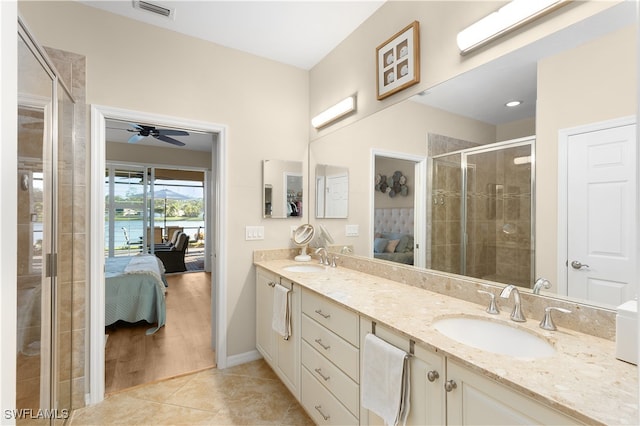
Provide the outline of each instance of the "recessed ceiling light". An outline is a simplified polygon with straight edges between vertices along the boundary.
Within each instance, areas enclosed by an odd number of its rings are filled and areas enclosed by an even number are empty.
[[[505,104],[506,107],[513,107],[518,106],[522,104],[522,101],[514,100],[516,101],[510,101]]]

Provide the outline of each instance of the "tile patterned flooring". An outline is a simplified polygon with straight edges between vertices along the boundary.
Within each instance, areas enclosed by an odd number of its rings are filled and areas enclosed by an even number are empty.
[[[110,395],[101,403],[74,411],[69,425],[112,425],[116,424],[139,425],[314,425],[312,421],[292,395],[263,360],[259,360],[223,370],[211,369],[126,390]]]

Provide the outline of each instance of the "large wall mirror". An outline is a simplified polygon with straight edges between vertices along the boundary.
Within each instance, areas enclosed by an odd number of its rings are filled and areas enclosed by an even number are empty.
[[[628,279],[611,276],[573,283],[573,277],[595,269],[591,261],[578,256],[569,259],[571,246],[587,246],[584,239],[577,239],[564,218],[573,216],[567,212],[567,170],[575,159],[586,158],[584,153],[574,152],[571,136],[578,129],[607,125],[632,128],[627,138],[634,141],[627,156],[633,171],[626,186],[632,185],[631,200],[635,199],[635,119],[637,107],[637,28],[634,3],[621,2],[588,19],[470,71],[313,141],[310,146],[310,165],[343,163],[349,170],[349,224],[358,224],[361,231],[358,237],[346,236],[343,224],[316,219],[330,230],[338,244],[352,245],[355,255],[373,257],[375,236],[374,220],[375,178],[372,156],[375,150],[399,152],[427,159],[427,176],[433,177],[436,170],[463,184],[460,157],[464,155],[467,162],[476,161],[481,147],[507,141],[527,141],[514,145],[513,153],[498,151],[483,155],[498,168],[516,168],[523,173],[508,180],[480,176],[479,168],[474,171],[483,198],[477,205],[485,218],[504,218],[499,222],[478,223],[501,237],[507,246],[520,241],[534,251],[524,254],[526,262],[517,262],[526,277],[515,283],[532,291],[537,278],[545,278],[551,282],[550,288],[542,287],[540,294],[571,299],[582,303],[610,308],[635,295],[635,287],[616,284]],[[460,249],[454,244],[441,248],[430,243],[438,230],[435,221],[460,216],[464,199],[457,198],[444,187],[433,192],[425,176],[423,189],[418,175],[410,188],[416,191],[414,232],[417,240],[425,242],[416,253],[422,258],[414,263],[451,273],[463,273],[450,269],[451,250]],[[616,225],[607,220],[592,236],[604,237],[612,253],[617,250],[633,262],[637,248],[634,241],[635,210]],[[479,278],[503,285],[504,280],[487,273]],[[456,242],[467,238],[459,228],[451,231]],[[507,100],[524,101],[519,108],[505,108]],[[383,196],[388,205],[400,203],[404,198]],[[487,254],[487,247],[475,246],[475,257]],[[622,243],[618,238],[625,233],[632,238]],[[582,263],[582,268],[571,267],[572,260]],[[389,166],[388,174],[401,169]],[[533,218],[525,216],[530,209]]]
[[[285,218],[298,217],[302,216],[303,200],[303,164],[299,161],[271,160],[263,160],[263,218]]]
[[[340,166],[322,164],[318,164],[315,169],[316,195],[316,218],[348,218],[348,205],[349,183],[348,168]]]

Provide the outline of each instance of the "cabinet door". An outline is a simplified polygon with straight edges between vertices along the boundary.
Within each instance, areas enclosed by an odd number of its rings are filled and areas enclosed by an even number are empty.
[[[528,397],[469,370],[454,361],[447,360],[447,379],[455,381],[456,387],[447,393],[447,424],[452,425],[569,425],[581,424],[580,422]]]
[[[275,337],[272,328],[273,300],[274,294],[274,285],[279,282],[278,277],[260,268],[257,268],[256,277],[256,347],[268,363],[273,367],[274,347]]]
[[[283,337],[274,332],[277,353],[276,358],[277,369],[282,380],[297,399],[299,395],[300,371],[300,287],[287,280],[282,279],[281,284],[291,290],[290,297],[290,301],[291,321],[292,325],[291,330],[291,335],[288,340],[284,340]]]
[[[406,425],[445,425],[445,399],[443,386],[445,375],[445,360],[444,356],[415,344],[414,355],[410,359],[410,407]],[[409,339],[377,323],[375,335],[402,350],[410,353],[410,344]],[[374,413],[361,408],[361,424],[372,425],[384,425],[383,420]],[[372,330],[371,321],[361,318],[361,348],[364,343],[364,337]],[[432,377],[433,381],[429,380],[427,376]]]

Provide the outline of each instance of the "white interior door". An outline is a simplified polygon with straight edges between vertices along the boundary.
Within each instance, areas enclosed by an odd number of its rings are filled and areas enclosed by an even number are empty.
[[[348,176],[345,174],[341,175],[326,176],[326,213],[325,218],[342,218],[347,217],[348,211]]]
[[[567,268],[568,296],[616,306],[636,296],[634,259],[636,248],[635,238],[636,230],[635,213],[636,125],[625,125],[572,135],[568,139],[567,149],[568,167],[567,256]]]

